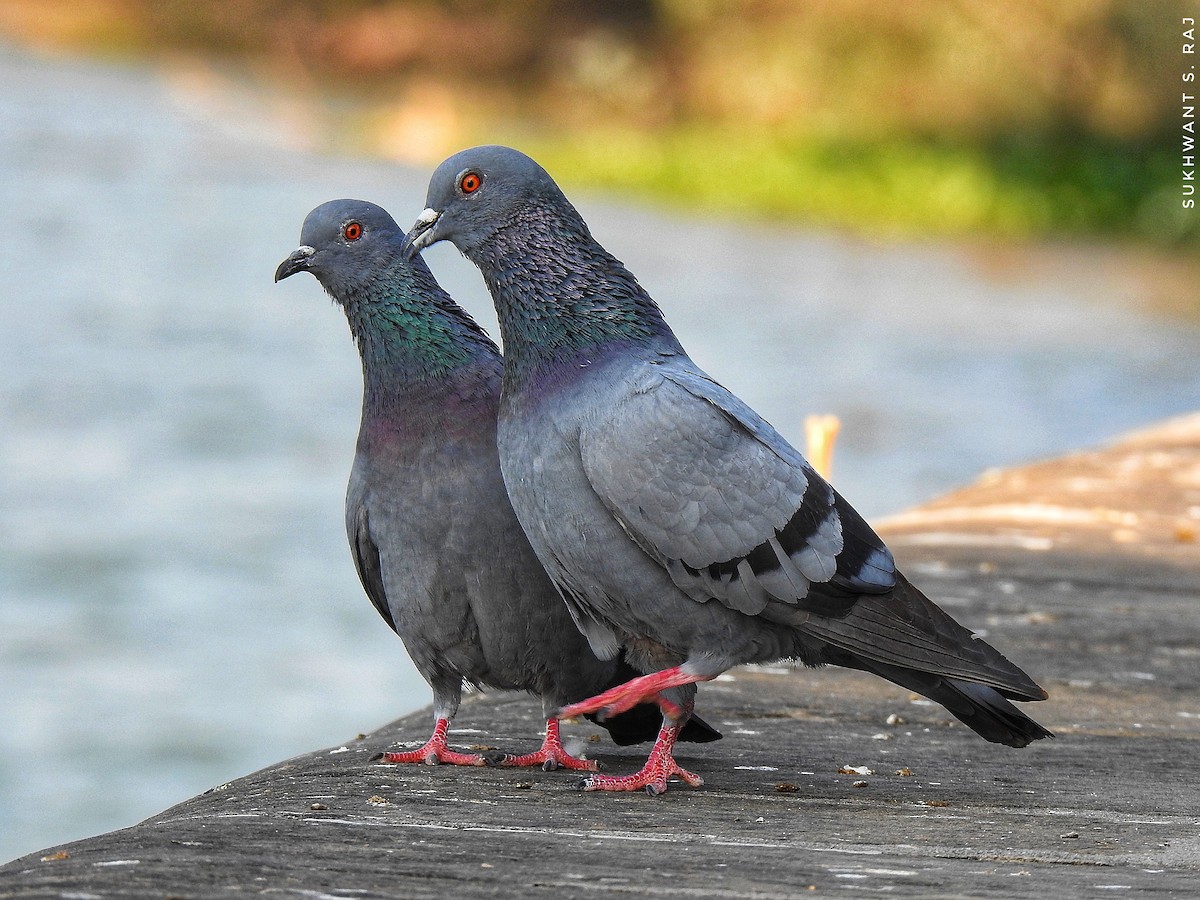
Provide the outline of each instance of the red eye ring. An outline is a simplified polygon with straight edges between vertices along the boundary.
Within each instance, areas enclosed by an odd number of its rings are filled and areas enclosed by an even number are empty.
[[[468,171],[460,177],[458,185],[463,194],[471,194],[477,191],[482,185],[482,177],[477,173],[473,171]]]
[[[343,226],[342,233],[344,237],[347,241],[355,241],[362,237],[363,229],[362,225],[356,221],[351,221]]]

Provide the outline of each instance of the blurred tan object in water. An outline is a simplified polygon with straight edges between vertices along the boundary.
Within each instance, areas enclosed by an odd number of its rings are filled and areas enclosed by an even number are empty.
[[[806,416],[805,425],[807,448],[807,458],[816,471],[825,479],[830,479],[833,447],[840,429],[840,419],[835,415],[829,414],[817,415]]]

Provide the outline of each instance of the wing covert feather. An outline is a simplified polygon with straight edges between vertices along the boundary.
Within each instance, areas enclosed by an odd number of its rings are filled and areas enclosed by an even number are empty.
[[[777,432],[746,405],[698,370],[656,363],[656,372],[647,374],[613,406],[609,415],[582,431],[580,439],[583,467],[593,488],[633,541],[666,569],[677,586],[699,602],[714,598],[741,612],[758,615],[772,599],[824,614],[843,614],[853,605],[855,592],[886,592],[896,583],[891,555],[875,533]],[[839,591],[811,590],[813,584],[834,584]]]

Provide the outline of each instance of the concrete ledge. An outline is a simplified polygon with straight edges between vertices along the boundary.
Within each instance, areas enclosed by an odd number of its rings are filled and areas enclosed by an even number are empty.
[[[1119,896],[1139,889],[1188,897],[1200,882],[1200,791],[1194,774],[1200,740],[1200,415],[1133,435],[1104,449],[988,476],[979,483],[889,522],[884,530],[908,573],[927,593],[1025,667],[1052,693],[1050,701],[1025,707],[1060,736],[1019,751],[984,743],[935,707],[869,675],[837,670],[742,668],[701,689],[700,709],[727,734],[721,743],[680,747],[680,761],[707,779],[699,791],[675,785],[666,796],[577,794],[570,774],[533,771],[370,765],[372,754],[396,742],[427,737],[429,712],[410,715],[372,734],[284,762],[186,801],[135,827],[32,854],[0,868],[0,897],[153,895],[198,898],[264,893],[332,897],[477,897],[583,896],[791,898],[837,891],[853,896],[881,891],[919,897]],[[456,743],[519,750],[530,746],[541,723],[536,702],[520,695],[471,697],[457,719]],[[645,749],[617,749],[584,724],[566,728],[612,771],[633,771]]]

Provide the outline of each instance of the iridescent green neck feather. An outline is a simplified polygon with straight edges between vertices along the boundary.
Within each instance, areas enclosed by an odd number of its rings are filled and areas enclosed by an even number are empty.
[[[494,392],[493,380],[498,377],[503,364],[497,348],[487,335],[437,284],[424,266],[413,266],[398,260],[367,283],[339,288],[338,301],[344,309],[362,359],[364,378],[364,415],[385,415],[397,409],[414,408],[444,395],[464,402],[475,396]]]

